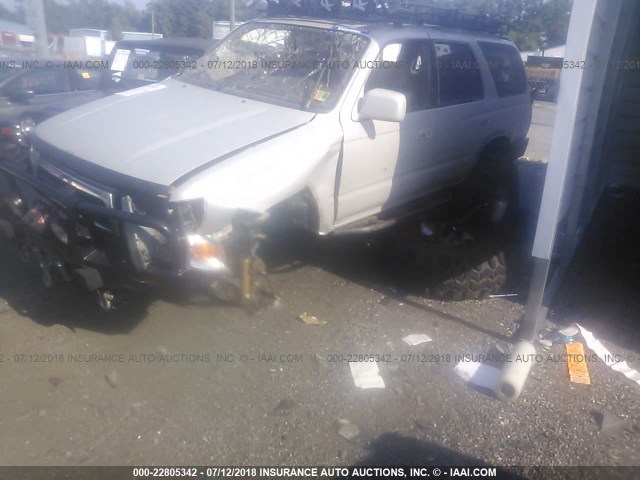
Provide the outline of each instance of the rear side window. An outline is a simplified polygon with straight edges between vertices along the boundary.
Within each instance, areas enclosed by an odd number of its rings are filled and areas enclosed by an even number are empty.
[[[470,47],[466,43],[438,41],[434,42],[438,83],[438,106],[445,106],[472,102],[484,98],[484,93],[479,65]]]
[[[478,42],[479,45],[488,63],[490,71],[494,81],[498,95],[503,96],[522,94],[526,92],[528,88],[528,84],[524,67],[521,57],[517,50],[513,46],[487,42]]]

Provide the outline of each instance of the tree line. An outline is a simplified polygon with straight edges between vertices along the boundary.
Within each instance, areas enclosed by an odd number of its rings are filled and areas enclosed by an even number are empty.
[[[210,38],[212,34],[212,21],[229,19],[229,0],[150,0],[143,11],[139,10],[128,0],[118,3],[108,0],[44,0],[45,15],[48,31],[52,33],[65,33],[72,28],[93,28],[110,30],[117,39],[122,31],[151,31],[152,11],[155,18],[155,31],[168,36],[198,37]],[[486,15],[504,22],[508,27],[506,35],[522,50],[536,50],[564,44],[569,22],[572,0],[417,0],[423,3],[458,9],[469,13]],[[267,0],[236,0],[236,19],[242,21],[260,16]],[[23,0],[17,0],[15,9],[11,10],[0,5],[0,17],[19,22],[25,21]]]

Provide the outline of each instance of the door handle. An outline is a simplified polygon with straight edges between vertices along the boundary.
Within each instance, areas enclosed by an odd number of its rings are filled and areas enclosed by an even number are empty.
[[[490,120],[488,118],[484,118],[483,120],[482,118],[480,122],[481,126],[485,126],[489,124]]]
[[[418,133],[420,139],[430,139],[432,136],[432,131],[422,130]]]

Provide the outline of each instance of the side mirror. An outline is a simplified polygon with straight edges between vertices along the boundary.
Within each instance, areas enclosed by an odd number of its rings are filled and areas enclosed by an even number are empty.
[[[386,89],[376,88],[367,92],[363,98],[360,110],[360,118],[393,122],[400,122],[404,120],[406,113],[406,96],[401,93]]]

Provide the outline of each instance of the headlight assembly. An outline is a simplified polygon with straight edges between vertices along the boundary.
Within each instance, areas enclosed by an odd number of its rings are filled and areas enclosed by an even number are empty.
[[[205,236],[199,235],[188,235],[189,251],[189,264],[191,268],[209,271],[226,271],[226,266],[224,262],[224,251],[222,246]]]
[[[173,206],[174,211],[178,217],[179,223],[185,233],[195,233],[201,225],[204,218],[205,210],[205,203],[203,198],[199,199],[175,203]]]

